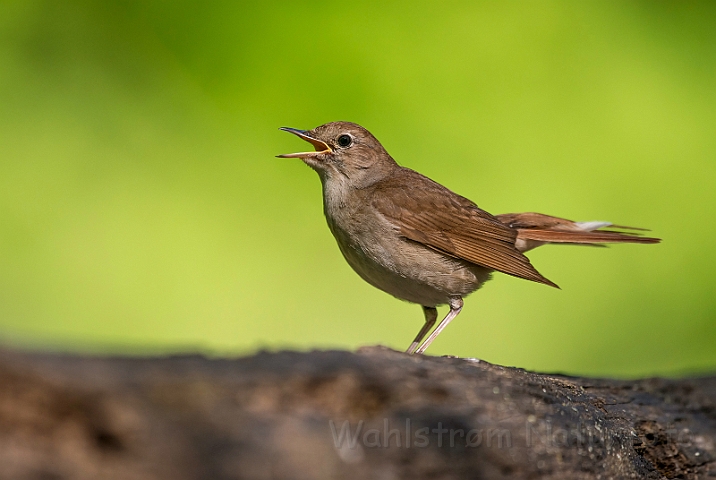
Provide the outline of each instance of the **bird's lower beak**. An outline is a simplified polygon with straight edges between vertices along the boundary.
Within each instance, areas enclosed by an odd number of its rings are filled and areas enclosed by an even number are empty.
[[[315,147],[315,151],[311,152],[302,152],[287,154],[277,155],[278,158],[303,158],[314,157],[323,154],[331,153],[332,151],[330,147],[324,142],[310,136],[307,131],[286,127],[281,127],[280,130],[286,131],[295,135],[310,143]]]

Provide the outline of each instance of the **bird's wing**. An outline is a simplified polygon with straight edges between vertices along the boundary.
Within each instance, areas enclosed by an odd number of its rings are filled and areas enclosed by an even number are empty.
[[[404,237],[451,256],[514,276],[556,287],[554,283],[543,276],[532,266],[528,258],[516,249],[515,244],[517,232],[478,207],[472,202],[410,169],[402,169],[386,181],[374,184],[370,200],[374,208],[397,228]]]

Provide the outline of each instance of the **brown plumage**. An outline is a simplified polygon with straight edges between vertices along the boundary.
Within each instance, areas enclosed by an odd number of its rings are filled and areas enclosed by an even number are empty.
[[[535,213],[492,215],[479,208],[476,204],[418,173],[398,165],[369,131],[355,124],[346,122],[333,122],[305,131],[287,128],[283,129],[311,143],[316,151],[281,155],[288,158],[300,158],[318,173],[322,183],[324,210],[328,225],[346,261],[368,283],[400,299],[422,305],[426,322],[408,349],[408,353],[422,353],[445,327],[461,310],[464,297],[481,287],[494,271],[552,286],[558,286],[538,272],[523,253],[546,243],[563,243],[600,245],[604,243],[657,243],[659,239],[640,236],[628,227],[618,227],[605,222],[577,222]],[[424,342],[437,317],[436,305],[450,305],[450,311]],[[602,229],[609,226],[629,232]]]
[[[451,256],[514,276],[556,287],[557,285],[541,275],[515,246],[518,231],[481,209],[472,201],[456,194],[441,185],[418,173],[403,167],[386,181],[378,182],[373,189],[372,204],[378,211],[396,226],[404,237]]]
[[[648,244],[659,243],[661,239],[643,236],[635,232],[620,232],[612,229],[603,230],[604,226],[623,230],[646,231],[642,228],[613,225],[608,222],[577,222],[557,217],[531,212],[495,215],[499,221],[517,231],[517,237],[516,246],[523,252],[547,243],[594,245],[600,246],[606,243],[635,243]]]

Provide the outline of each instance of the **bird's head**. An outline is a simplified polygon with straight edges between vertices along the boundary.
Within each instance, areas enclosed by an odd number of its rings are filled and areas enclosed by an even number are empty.
[[[279,158],[299,158],[312,168],[317,171],[323,180],[341,178],[357,186],[371,183],[390,173],[397,165],[380,143],[369,131],[359,125],[349,122],[331,122],[306,131],[285,127],[280,129],[294,134],[313,145],[315,151],[278,155]]]

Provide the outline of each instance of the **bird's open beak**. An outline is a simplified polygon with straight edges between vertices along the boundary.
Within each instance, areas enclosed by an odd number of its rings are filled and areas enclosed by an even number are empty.
[[[282,127],[279,129],[293,134],[310,143],[315,147],[315,151],[311,152],[302,152],[287,154],[277,155],[278,158],[303,158],[314,157],[323,154],[331,153],[332,151],[330,147],[324,142],[310,136],[307,131],[286,127]]]

